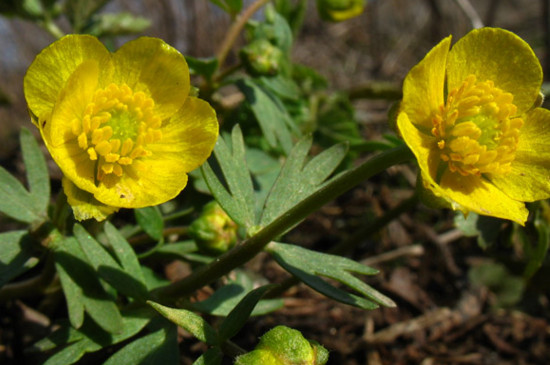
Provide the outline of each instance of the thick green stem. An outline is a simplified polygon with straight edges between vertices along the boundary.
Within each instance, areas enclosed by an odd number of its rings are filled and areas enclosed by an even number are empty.
[[[195,271],[184,279],[157,290],[152,293],[164,301],[169,301],[181,297],[189,296],[193,292],[223,276],[235,268],[245,263],[261,252],[266,245],[275,238],[281,235],[328,202],[376,174],[381,172],[394,165],[408,161],[412,158],[412,154],[406,146],[402,145],[375,156],[358,166],[333,178],[329,183],[293,207],[262,229],[258,233],[241,244],[218,258],[210,264]]]

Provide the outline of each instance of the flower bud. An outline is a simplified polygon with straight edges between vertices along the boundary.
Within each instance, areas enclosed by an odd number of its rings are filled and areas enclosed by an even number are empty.
[[[322,19],[327,21],[338,22],[346,20],[359,15],[363,12],[364,8],[364,4],[365,0],[317,0],[317,6],[319,14]]]
[[[266,333],[261,337],[260,342],[254,351],[241,356],[237,358],[235,364],[240,365],[267,364],[265,365],[300,365],[304,364],[319,365],[324,365],[328,360],[328,351],[322,346],[316,342],[306,340],[299,331],[283,326],[277,326]]]
[[[283,52],[269,41],[265,39],[258,39],[245,46],[240,52],[241,59],[249,73],[255,76],[275,76],[279,71],[283,56]]]
[[[195,241],[200,250],[209,254],[218,255],[223,253],[231,248],[235,245],[237,236],[237,225],[225,212],[218,204],[214,201],[205,205],[201,216],[192,223],[189,228],[189,234]]]

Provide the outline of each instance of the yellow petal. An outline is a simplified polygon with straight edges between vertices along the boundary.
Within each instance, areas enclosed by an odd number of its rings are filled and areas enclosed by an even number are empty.
[[[218,135],[218,123],[215,111],[208,103],[200,99],[193,97],[188,97],[184,105],[173,117],[169,119],[161,129],[162,135],[162,139],[156,143],[147,145],[147,148],[152,152],[151,159],[162,161],[168,161],[172,160],[177,161],[183,165],[187,172],[191,171],[203,164],[210,155],[216,142]]]
[[[96,200],[93,195],[78,188],[76,185],[72,184],[70,180],[64,177],[62,180],[62,185],[68,202],[72,207],[75,218],[80,221],[93,218],[99,221],[106,219],[111,214],[119,210],[118,208],[105,205]]]
[[[107,69],[109,66],[111,55],[103,45],[94,37],[86,35],[67,35],[44,49],[35,59],[29,67],[24,79],[24,93],[29,107],[32,113],[38,117],[51,113],[59,94],[62,90],[70,76],[83,61],[93,59],[99,64],[100,69]]]
[[[508,195],[514,199],[522,201],[532,201],[550,198],[550,111],[546,109],[536,108],[525,115],[524,119],[525,123],[520,132],[520,138],[515,158],[511,166],[512,170],[509,174],[501,176],[488,176],[491,181]]]
[[[538,95],[542,82],[542,69],[536,56],[528,44],[516,35],[506,30],[495,28],[482,28],[470,32],[456,43],[452,48],[449,55],[447,68],[448,90],[454,89],[460,86],[469,74],[475,75],[478,81],[492,80],[497,87],[514,95],[514,103],[518,108],[518,115],[522,114],[532,107]]]
[[[443,104],[444,99],[445,68],[451,40],[450,36],[444,39],[429,52],[422,61],[412,68],[404,80],[403,89],[403,99],[401,105],[400,110],[406,113],[412,122],[416,125],[431,129],[433,127],[432,120],[432,113],[436,110]]]
[[[523,203],[511,198],[490,182],[481,177],[473,175],[464,176],[447,170],[443,174],[439,185],[435,186],[434,193],[446,199],[450,202],[454,209],[467,213],[471,211],[482,215],[486,215],[511,220],[523,225],[528,217],[528,211]]]
[[[157,38],[142,37],[125,44],[113,54],[113,59],[115,68],[112,82],[119,84],[126,84],[135,92],[141,91],[151,96],[155,103],[154,114],[162,119],[169,117],[181,108],[189,92],[190,87],[189,70],[184,57],[174,48]]]

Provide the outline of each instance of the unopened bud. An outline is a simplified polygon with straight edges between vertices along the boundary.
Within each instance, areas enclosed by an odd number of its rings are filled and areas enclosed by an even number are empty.
[[[245,46],[240,52],[240,56],[243,63],[247,69],[252,75],[259,76],[275,76],[279,71],[283,56],[283,52],[269,41],[265,39],[258,39]]]
[[[320,16],[323,20],[337,22],[343,21],[359,15],[363,12],[365,0],[317,0],[317,6]]]
[[[233,247],[236,243],[238,226],[225,212],[218,204],[217,202],[213,201],[204,206],[201,216],[192,223],[189,228],[189,234],[195,241],[200,250],[209,254],[218,255],[223,253]]]

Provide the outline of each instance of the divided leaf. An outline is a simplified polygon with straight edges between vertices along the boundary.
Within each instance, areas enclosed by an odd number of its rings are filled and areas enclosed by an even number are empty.
[[[84,317],[84,309],[97,324],[106,331],[112,333],[120,332],[122,328],[122,318],[118,309],[114,301],[105,291],[98,278],[92,264],[89,262],[85,253],[81,248],[78,241],[73,237],[69,237],[65,239],[56,247],[54,256],[56,265],[67,301],[71,323],[75,328],[79,328],[82,324]]]
[[[374,275],[379,271],[347,258],[308,250],[294,245],[273,242],[268,245],[267,250],[283,268],[315,290],[331,298],[340,302],[365,309],[374,309],[381,305],[388,307],[395,307],[394,302],[351,274]],[[330,284],[320,277],[325,277],[339,282],[358,292],[361,296],[351,294]]]
[[[37,252],[32,243],[26,231],[20,230],[22,231],[13,231],[4,233],[0,233],[0,287],[19,275],[28,270],[38,263],[39,259],[35,256]]]
[[[346,144],[338,144],[322,152],[306,163],[307,156],[312,144],[312,137],[308,136],[299,141],[292,150],[289,156],[271,190],[266,200],[264,209],[261,216],[260,225],[265,226],[299,202],[307,197],[323,186],[323,183],[338,166],[345,156],[347,149]]]
[[[254,191],[252,182],[245,158],[245,148],[242,133],[239,126],[237,124],[232,130],[230,147],[223,138],[219,138],[214,149],[214,153],[227,183],[230,192],[224,187],[208,163],[203,164],[201,168],[204,178],[210,190],[218,202],[230,217],[240,225],[244,226],[247,230],[253,226],[256,221]]]
[[[132,275],[119,265],[103,245],[96,241],[80,224],[76,224],[73,229],[76,237],[82,250],[85,254],[88,261],[99,276],[111,285],[117,290],[131,297],[142,300],[146,299],[148,295],[142,274],[136,277]],[[110,233],[112,238],[113,232]],[[110,227],[116,231],[114,227]]]
[[[198,339],[210,345],[215,345],[219,344],[218,336],[215,330],[200,316],[190,311],[183,309],[179,309],[167,307],[152,301],[147,301],[148,304],[170,321],[185,329]]]

